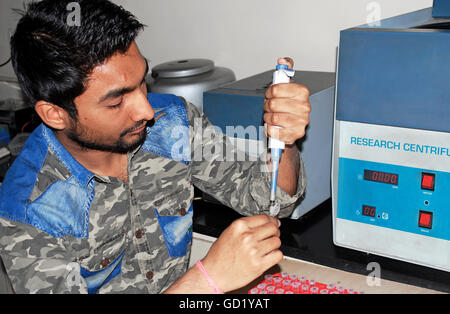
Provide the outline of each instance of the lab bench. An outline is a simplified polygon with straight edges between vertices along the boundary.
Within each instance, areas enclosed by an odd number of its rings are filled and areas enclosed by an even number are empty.
[[[336,284],[370,294],[413,294],[450,293],[450,273],[443,271],[367,253],[336,246],[333,242],[332,217],[331,199],[328,199],[307,214],[295,220],[289,218],[281,219],[281,250],[284,255],[284,260],[269,270],[264,274],[285,272],[313,279],[320,282]],[[212,202],[208,202],[198,199],[194,203],[194,232],[191,259],[191,265],[204,256],[216,238],[235,220],[243,216],[228,207]],[[247,286],[235,292],[240,293],[245,293],[252,287],[263,280],[263,275]],[[380,281],[374,284],[373,269],[369,265],[379,265],[379,274]]]

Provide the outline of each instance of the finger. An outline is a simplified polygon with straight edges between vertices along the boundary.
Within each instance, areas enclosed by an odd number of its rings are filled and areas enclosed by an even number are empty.
[[[267,99],[276,98],[294,98],[302,100],[308,100],[310,93],[309,89],[305,86],[297,83],[282,83],[269,86],[266,91],[265,96]]]
[[[307,124],[305,120],[304,122],[298,126],[294,128],[278,128],[275,126],[268,125],[267,128],[267,135],[268,137],[277,139],[283,142],[288,145],[294,144],[297,140],[302,138],[305,136]]]
[[[277,264],[284,258],[283,254],[279,249],[269,252],[261,258],[261,264],[267,269],[268,269]]]
[[[277,225],[275,225],[272,223],[269,223],[262,225],[252,229],[252,231],[254,234],[255,238],[257,241],[261,241],[271,237],[280,237],[280,231]]]
[[[263,119],[267,127],[275,126],[288,129],[294,129],[307,127],[305,126],[309,124],[309,118],[308,114],[297,115],[289,113],[266,113],[263,115]]]
[[[293,69],[294,65],[294,62],[292,58],[288,57],[283,57],[285,58],[280,58],[277,60],[278,64],[287,65],[288,65],[289,69]]]
[[[270,223],[276,226],[278,226],[281,224],[277,218],[265,215],[258,215],[256,216],[252,216],[239,219],[243,222],[245,222],[248,228],[254,228]]]
[[[267,99],[264,101],[263,108],[265,112],[269,113],[273,112],[274,113],[288,113],[298,115],[309,114],[311,111],[311,104],[307,101],[302,101],[294,99],[278,98],[273,98],[271,99]]]
[[[281,246],[281,241],[279,237],[271,237],[266,239],[259,242],[258,245],[259,253],[259,257],[261,258],[266,255],[275,250],[279,249]]]

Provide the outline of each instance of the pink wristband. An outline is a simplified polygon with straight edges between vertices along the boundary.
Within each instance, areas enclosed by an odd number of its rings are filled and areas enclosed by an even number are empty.
[[[200,260],[195,264],[197,267],[203,274],[207,280],[209,284],[213,290],[215,294],[224,294],[216,284],[210,276],[206,270],[201,262],[201,260]]]

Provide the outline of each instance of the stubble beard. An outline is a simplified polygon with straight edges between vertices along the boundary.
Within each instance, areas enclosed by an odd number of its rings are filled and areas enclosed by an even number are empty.
[[[136,134],[140,137],[138,139],[132,142],[128,143],[125,141],[125,137],[128,133],[132,132],[137,129],[145,123],[145,121],[141,121],[137,126],[126,130],[121,133],[118,140],[113,144],[109,144],[101,143],[100,139],[95,139],[95,132],[88,131],[83,127],[79,125],[78,121],[72,121],[72,124],[70,130],[66,130],[66,136],[71,140],[80,146],[80,148],[87,150],[93,150],[102,151],[121,154],[126,154],[135,150],[145,143],[147,134],[146,127],[140,134]]]

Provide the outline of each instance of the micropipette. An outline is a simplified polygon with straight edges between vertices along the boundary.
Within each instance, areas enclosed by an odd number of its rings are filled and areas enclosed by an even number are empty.
[[[277,182],[279,163],[281,156],[282,151],[285,149],[285,143],[279,140],[278,137],[279,134],[272,134],[272,136],[269,140],[269,148],[271,149],[272,171],[271,191],[270,196],[270,201],[269,210],[271,216],[277,216],[280,210],[280,205],[276,201],[276,196]],[[278,64],[275,71],[273,75],[273,84],[288,83],[290,82],[290,78],[294,76],[295,72],[294,70],[290,70],[287,65]],[[273,127],[278,129],[281,127]]]

